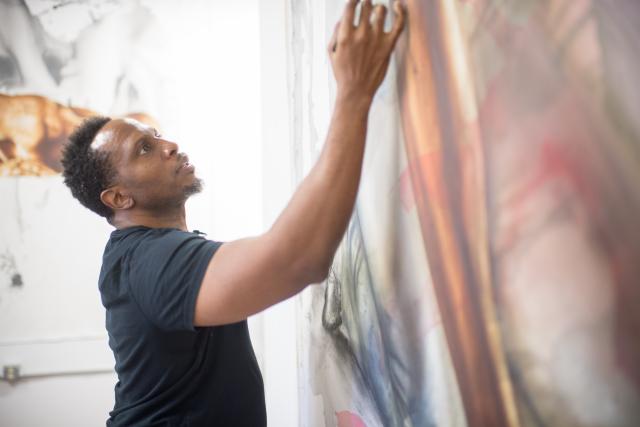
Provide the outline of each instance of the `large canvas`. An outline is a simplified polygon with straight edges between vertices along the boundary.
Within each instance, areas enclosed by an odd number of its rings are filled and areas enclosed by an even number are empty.
[[[310,311],[301,328],[300,366],[309,383],[302,386],[303,416],[307,425],[326,425],[631,426],[639,424],[640,290],[637,285],[640,230],[636,218],[640,212],[639,139],[640,99],[632,81],[640,68],[637,57],[639,7],[633,2],[550,1],[546,2],[463,1],[437,2],[408,0],[409,25],[398,47],[395,66],[377,97],[371,114],[362,187],[350,229],[337,256],[326,289],[314,289],[302,298],[302,312]],[[332,87],[318,48],[342,10],[341,2],[328,2],[324,9],[303,1],[291,2],[294,104],[301,143],[296,149],[300,159],[321,142],[305,126],[322,128],[326,118],[313,110],[330,104],[324,99]],[[317,82],[319,71],[327,80]]]
[[[441,425],[466,426],[458,390],[431,281],[430,271],[420,231],[417,203],[411,184],[409,160],[403,147],[404,142],[395,71],[393,67],[376,97],[370,118],[362,183],[354,215],[325,286],[312,288],[302,295],[299,357],[301,385],[301,424],[310,426],[333,425],[348,426]],[[343,9],[344,2],[336,1],[320,5],[313,2],[295,2],[291,3],[292,29],[292,76],[294,156],[300,174],[308,168],[319,150],[326,128],[333,88],[325,50],[326,39]]]

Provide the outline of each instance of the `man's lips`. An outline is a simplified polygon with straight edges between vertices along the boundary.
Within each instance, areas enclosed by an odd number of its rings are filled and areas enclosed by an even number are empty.
[[[184,171],[193,171],[196,169],[193,165],[189,163],[189,159],[187,155],[185,155],[181,157],[179,161],[181,162],[179,167],[177,168],[176,172],[178,173]]]

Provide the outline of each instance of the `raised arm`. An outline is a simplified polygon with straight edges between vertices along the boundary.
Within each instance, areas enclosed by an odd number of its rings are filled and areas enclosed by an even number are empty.
[[[386,8],[380,5],[373,7],[370,0],[362,1],[360,22],[357,26],[353,25],[357,1],[352,0],[347,3],[341,20],[336,27],[328,49],[337,85],[337,97],[326,141],[318,161],[296,191],[287,206],[269,231],[258,237],[238,240],[222,245],[210,262],[197,299],[194,322],[198,327],[236,322],[300,292],[305,286],[325,279],[335,252],[348,224],[355,203],[360,177],[365,144],[368,114],[374,94],[384,78],[395,43],[404,25],[404,12],[398,1],[394,5],[397,16],[390,34],[383,31]]]

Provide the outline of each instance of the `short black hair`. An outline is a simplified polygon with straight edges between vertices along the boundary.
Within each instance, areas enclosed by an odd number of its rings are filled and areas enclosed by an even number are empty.
[[[84,120],[71,134],[63,148],[61,161],[63,168],[64,183],[70,188],[72,194],[83,205],[94,212],[108,219],[113,216],[113,210],[101,202],[100,193],[110,186],[115,176],[115,172],[106,153],[91,148],[92,143],[99,130],[112,119],[102,116],[95,116]]]

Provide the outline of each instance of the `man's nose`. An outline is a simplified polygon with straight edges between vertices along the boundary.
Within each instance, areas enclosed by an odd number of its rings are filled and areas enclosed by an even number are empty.
[[[162,151],[165,157],[168,158],[175,156],[178,153],[179,147],[176,143],[170,141],[164,140],[161,142],[163,143],[163,147]]]

